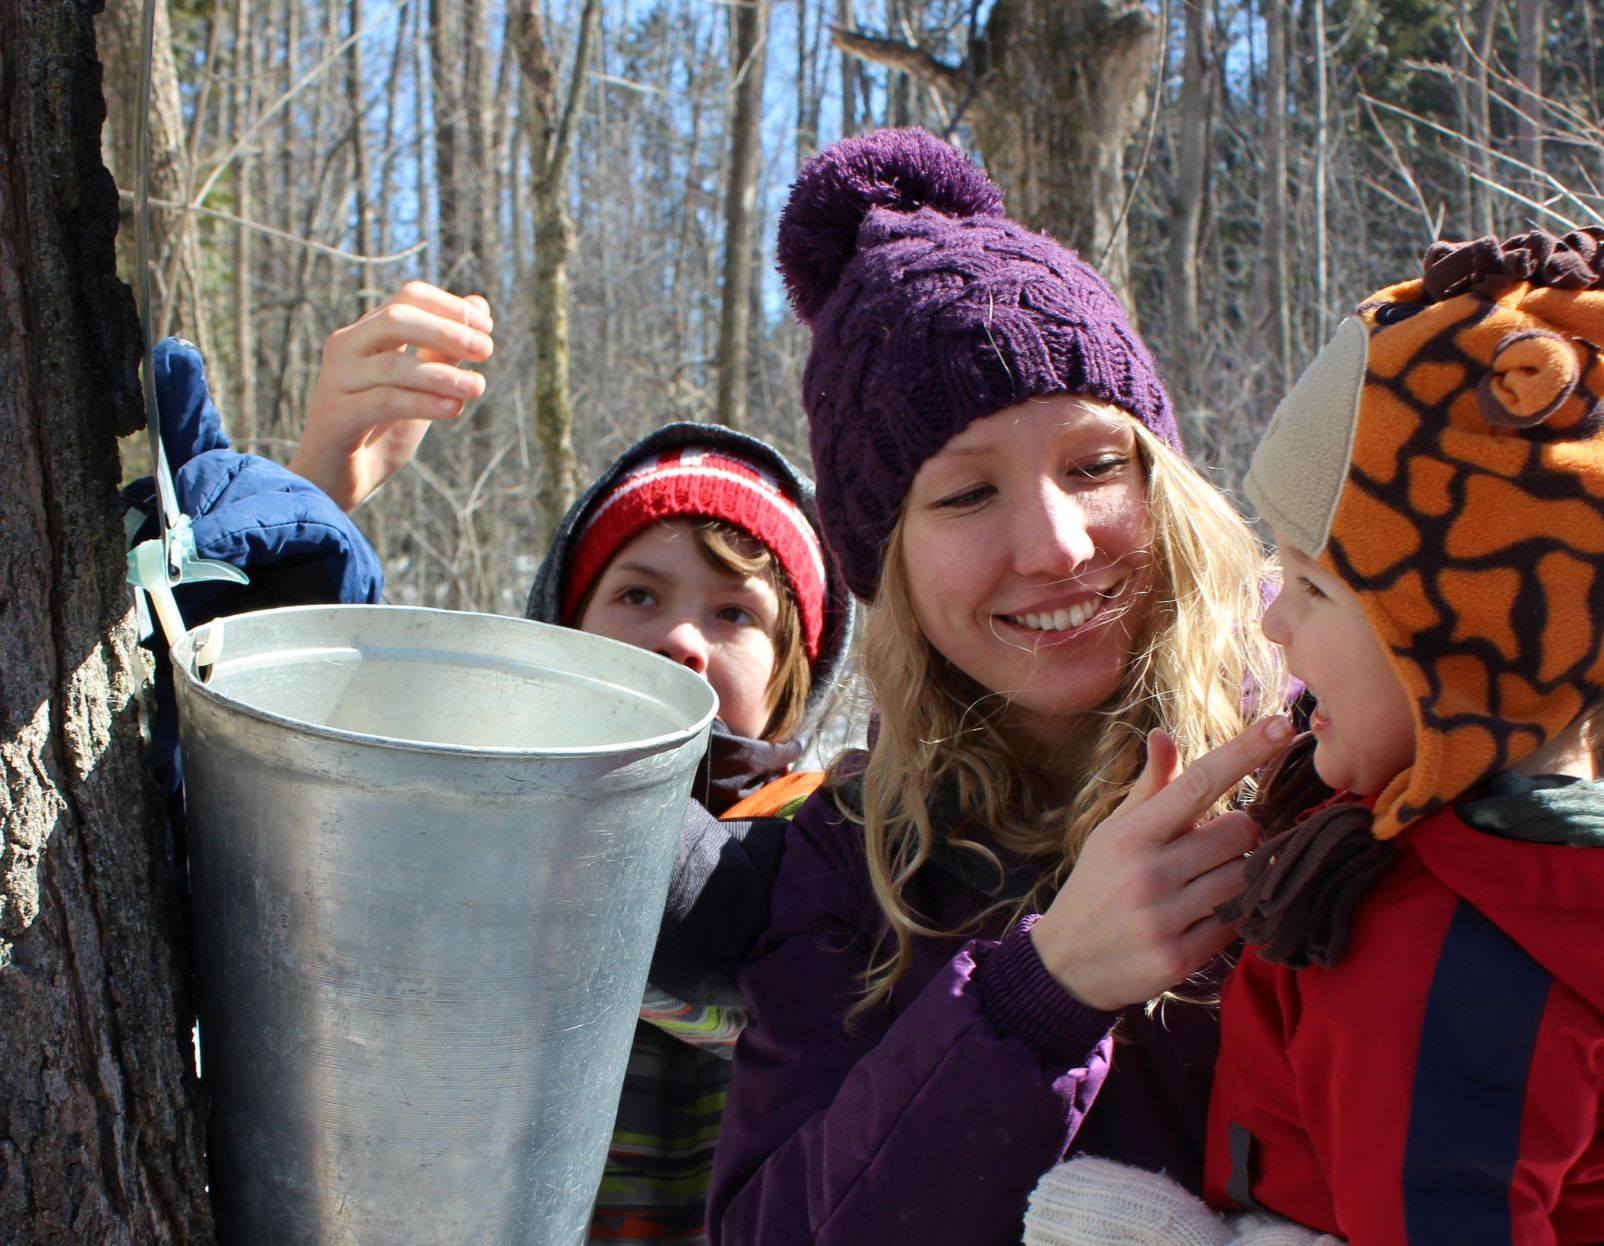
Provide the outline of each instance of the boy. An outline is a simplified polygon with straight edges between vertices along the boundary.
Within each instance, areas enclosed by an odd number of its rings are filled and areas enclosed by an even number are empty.
[[[768,895],[783,842],[784,814],[817,786],[823,775],[791,773],[802,748],[796,737],[809,725],[838,677],[850,634],[851,599],[827,563],[817,531],[810,486],[779,454],[760,441],[716,426],[677,424],[660,429],[632,447],[604,472],[561,522],[532,589],[527,615],[630,643],[688,665],[712,684],[721,702],[708,753],[693,789],[651,977],[654,988],[638,1026],[590,1237],[593,1242],[703,1242],[706,1190],[735,1037],[742,1022],[733,985],[733,969],[768,922]]]
[[[1596,784],[1587,723],[1604,689],[1604,380],[1604,230],[1431,248],[1422,279],[1381,290],[1348,319],[1279,409],[1246,477],[1247,493],[1276,532],[1286,580],[1263,625],[1317,700],[1310,731],[1273,765],[1254,808],[1266,838],[1249,863],[1247,893],[1231,908],[1249,945],[1223,996],[1222,1046],[1210,1110],[1206,1191],[1216,1206],[1265,1209],[1364,1246],[1404,1243],[1597,1243],[1604,1239],[1604,793]]]

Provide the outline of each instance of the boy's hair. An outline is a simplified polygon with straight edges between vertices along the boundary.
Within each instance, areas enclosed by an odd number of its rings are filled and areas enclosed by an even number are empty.
[[[777,602],[776,621],[772,638],[775,653],[774,666],[766,691],[771,707],[770,717],[761,736],[766,740],[784,740],[796,731],[803,719],[811,686],[811,670],[801,617],[793,589],[774,555],[759,542],[727,524],[713,519],[697,523],[692,530],[698,551],[715,570],[741,578],[764,578],[774,589]]]
[[[979,688],[934,651],[914,618],[901,556],[902,521],[893,531],[864,638],[863,664],[880,714],[879,733],[867,762],[837,762],[835,778],[862,771],[862,810],[842,809],[864,825],[871,885],[887,923],[886,938],[865,976],[867,991],[854,1013],[885,999],[910,962],[913,937],[951,934],[925,926],[905,897],[906,887],[930,856],[936,835],[929,809],[940,786],[955,791],[961,813],[985,829],[999,847],[1036,861],[1040,875],[1026,898],[1001,900],[974,922],[1010,905],[1017,914],[1042,910],[1062,886],[1090,832],[1115,811],[1142,770],[1147,734],[1157,727],[1171,733],[1185,763],[1237,735],[1249,721],[1283,706],[1286,676],[1257,625],[1267,564],[1260,544],[1224,496],[1153,432],[1133,420],[1153,530],[1147,574],[1147,620],[1119,689],[1093,716],[1101,723],[1082,751],[1081,777],[1068,796],[1033,785],[998,729],[1007,696]],[[996,853],[984,842],[955,840],[955,844],[1002,870]]]

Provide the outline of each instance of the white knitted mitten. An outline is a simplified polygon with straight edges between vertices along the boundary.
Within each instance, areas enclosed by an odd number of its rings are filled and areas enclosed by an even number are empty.
[[[1321,1234],[1290,1221],[1264,1213],[1244,1213],[1226,1217],[1236,1235],[1230,1239],[1230,1246],[1346,1246],[1342,1240],[1334,1236]]]
[[[1223,1218],[1169,1177],[1096,1157],[1082,1156],[1058,1165],[1044,1174],[1031,1196],[1025,1219],[1024,1246],[1345,1246],[1340,1240],[1270,1215],[1250,1212]]]
[[[1236,1234],[1222,1218],[1169,1177],[1100,1158],[1082,1156],[1048,1170],[1031,1195],[1025,1219],[1024,1246],[1230,1246]]]

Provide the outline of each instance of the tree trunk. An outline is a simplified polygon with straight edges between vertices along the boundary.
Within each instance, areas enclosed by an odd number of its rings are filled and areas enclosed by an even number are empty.
[[[754,263],[753,219],[761,151],[761,116],[770,0],[750,0],[731,12],[731,61],[736,84],[732,102],[730,159],[725,201],[725,236],[720,327],[718,389],[716,415],[719,422],[738,429],[747,423],[747,384],[751,286]]]
[[[434,125],[433,138],[434,172],[438,209],[440,262],[443,282],[453,285],[470,245],[465,224],[461,179],[467,165],[461,159],[465,146],[460,140],[464,111],[461,83],[464,46],[461,36],[461,11],[458,0],[430,0],[428,13],[429,29],[430,87]]]
[[[133,192],[137,177],[137,86],[143,57],[141,19],[143,0],[108,0],[96,28],[104,64],[105,94],[114,107],[104,133],[105,160],[122,191]],[[188,152],[166,0],[155,0],[148,141],[149,196],[173,203],[186,202],[190,188]],[[150,223],[150,251],[155,315],[163,331],[204,339],[204,310],[195,298],[199,259],[194,233],[182,213],[152,208]],[[131,224],[120,241],[124,274],[133,274]]]
[[[856,134],[859,125],[856,88],[861,75],[861,61],[843,47],[839,52],[842,99],[841,106],[841,129],[844,137]],[[836,21],[839,30],[849,30],[855,28],[852,0],[837,0]]]
[[[1285,393],[1292,380],[1291,324],[1288,255],[1287,100],[1286,11],[1282,0],[1263,0],[1266,37],[1264,117],[1266,183],[1266,211],[1263,250],[1265,274],[1269,348],[1273,371],[1269,385],[1273,394]]]
[[[1170,224],[1169,271],[1173,341],[1168,346],[1178,365],[1176,370],[1183,409],[1192,409],[1202,389],[1196,374],[1199,364],[1198,257],[1197,246],[1206,185],[1214,62],[1209,32],[1214,0],[1187,0],[1185,20],[1185,46],[1180,107],[1176,184]]]
[[[1327,235],[1329,168],[1328,77],[1325,0],[1312,0],[1313,74],[1314,93],[1313,106],[1315,134],[1313,192],[1314,204],[1314,308],[1317,346],[1323,346],[1330,333],[1329,246]]]
[[[89,3],[0,0],[0,166],[7,170],[0,217],[0,463],[0,584],[0,910],[0,1241],[38,1244],[206,1242],[212,1237],[188,1036],[192,1012],[184,988],[185,944],[166,858],[162,824],[146,783],[134,696],[138,667],[123,568],[117,437],[139,427],[137,323],[128,289],[115,278],[116,187],[101,161],[99,130],[104,114]]]
[[[251,300],[254,261],[251,230],[242,225],[233,228],[232,318],[235,353],[235,388],[233,408],[233,435],[241,441],[240,449],[252,449],[256,431],[255,334]],[[237,140],[250,127],[252,116],[250,83],[254,83],[257,61],[249,0],[235,0],[231,70],[234,78],[231,95],[232,140]],[[242,151],[235,159],[232,178],[236,203],[235,212],[243,220],[251,220],[254,163],[248,151]]]
[[[586,0],[581,14],[567,99],[559,100],[539,0],[523,0],[519,58],[527,97],[533,179],[532,194],[536,238],[531,300],[535,339],[536,375],[533,418],[546,472],[542,506],[547,532],[551,532],[576,496],[576,470],[569,389],[568,269],[574,246],[574,226],[568,211],[569,175],[575,129],[600,13],[600,0]]]
[[[1534,170],[1541,170],[1543,165],[1542,120],[1544,109],[1542,72],[1544,41],[1545,0],[1516,0],[1517,74],[1521,87],[1516,126],[1516,157]],[[1548,192],[1537,172],[1522,173],[1517,181],[1527,195],[1539,201],[1548,199]],[[1534,224],[1544,225],[1539,218]]]
[[[347,0],[348,34],[353,40],[348,51],[346,84],[350,121],[351,175],[356,251],[364,257],[375,253],[372,205],[370,200],[362,48],[362,9],[361,0]],[[378,294],[370,264],[358,264],[358,306],[364,313],[377,304]]]
[[[1475,234],[1483,236],[1498,233],[1498,221],[1490,182],[1493,178],[1491,110],[1490,63],[1501,0],[1482,0],[1478,5],[1474,31],[1469,33],[1475,54],[1475,63],[1471,65],[1470,111],[1474,166],[1479,177],[1475,184],[1473,204]]]
[[[1009,215],[1033,228],[1047,231],[1095,265],[1131,308],[1129,266],[1122,210],[1126,196],[1123,153],[1138,118],[1159,34],[1156,18],[1137,0],[996,0],[984,36],[964,67],[947,65],[907,41],[839,32],[835,41],[848,53],[907,72],[946,97],[963,99],[972,81],[977,85],[966,116],[988,170],[1006,195]]]

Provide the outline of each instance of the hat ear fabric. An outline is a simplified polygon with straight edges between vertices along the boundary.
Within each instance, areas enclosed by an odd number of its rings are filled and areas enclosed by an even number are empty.
[[[1481,415],[1490,425],[1522,429],[1536,426],[1556,412],[1575,389],[1581,378],[1581,360],[1574,344],[1564,336],[1547,330],[1530,330],[1505,336],[1495,349],[1489,370],[1476,391]]]

